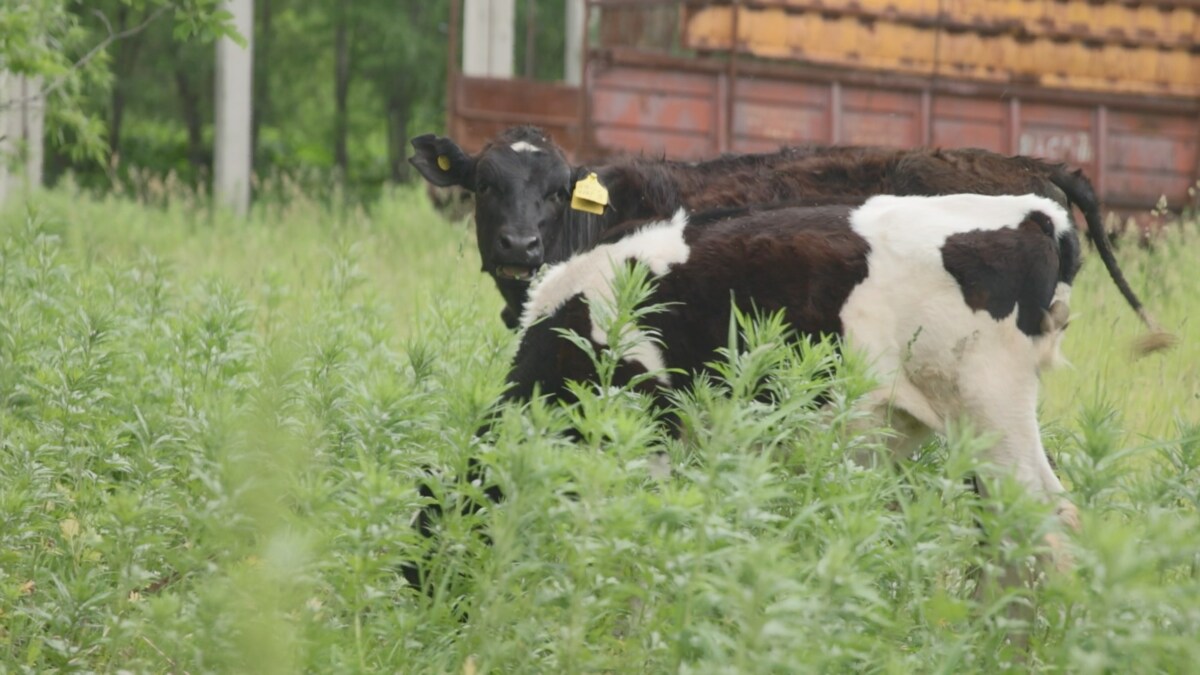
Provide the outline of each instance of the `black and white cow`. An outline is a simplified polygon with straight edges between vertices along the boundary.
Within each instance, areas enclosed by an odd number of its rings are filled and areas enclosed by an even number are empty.
[[[784,148],[774,153],[723,156],[699,163],[632,158],[594,167],[572,167],[559,147],[537,127],[518,127],[504,131],[475,156],[468,155],[450,139],[426,135],[411,140],[416,152],[410,161],[434,186],[460,186],[474,193],[477,239],[484,271],[492,275],[507,304],[501,316],[510,328],[515,328],[533,275],[541,265],[561,262],[597,244],[603,232],[624,222],[670,217],[680,207],[694,213],[720,208],[811,201],[862,199],[872,195],[1035,194],[1051,199],[1069,212],[1073,204],[1084,213],[1088,233],[1119,290],[1151,330],[1157,328],[1124,278],[1105,235],[1098,200],[1087,177],[1062,165],[1028,157],[1010,157],[979,149],[900,149],[845,146],[808,146]],[[599,215],[572,208],[571,194],[577,184],[593,173],[608,195]]]
[[[509,378],[508,400],[527,400],[536,392],[556,398],[569,398],[568,381],[596,381],[593,362],[560,332],[569,329],[590,340],[597,351],[609,347],[595,308],[611,303],[617,267],[634,262],[646,265],[656,286],[648,302],[666,306],[646,318],[644,328],[656,331],[658,341],[643,341],[624,354],[616,385],[642,374],[651,391],[685,386],[726,344],[732,302],[743,310],[781,311],[796,340],[836,335],[844,347],[862,353],[879,385],[860,402],[872,420],[901,432],[891,441],[898,457],[931,433],[945,433],[948,424],[968,420],[976,430],[997,435],[986,459],[1036,496],[1054,504],[1064,526],[1077,528],[1078,516],[1043,449],[1036,412],[1040,372],[1054,364],[1068,319],[1071,285],[1080,266],[1080,241],[1063,207],[1037,195],[991,196],[963,194],[931,197],[875,196],[860,204],[766,210],[728,218],[699,217],[693,223],[682,209],[669,219],[652,222],[550,268],[533,286],[521,320],[522,335]],[[434,505],[419,513],[417,527],[428,536],[441,507]],[[416,565],[405,570],[413,584],[419,581]]]

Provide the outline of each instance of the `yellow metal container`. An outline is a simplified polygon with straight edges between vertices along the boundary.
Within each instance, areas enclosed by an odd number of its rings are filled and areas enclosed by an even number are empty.
[[[1200,96],[1200,55],[1193,46],[1200,44],[1200,6],[1174,6],[1143,0],[1141,4],[1120,0],[785,0],[768,0],[738,9],[738,50],[767,59],[802,59],[817,63],[917,74],[1042,84],[1061,88],[1192,97]],[[730,50],[734,7],[716,6],[689,10],[684,17],[686,46],[703,50]]]

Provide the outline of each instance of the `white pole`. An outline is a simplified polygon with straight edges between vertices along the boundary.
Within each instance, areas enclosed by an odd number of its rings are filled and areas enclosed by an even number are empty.
[[[584,0],[563,0],[566,4],[565,17],[564,78],[567,84],[578,86],[582,83],[583,65],[581,52],[586,28],[585,5]]]
[[[514,70],[515,46],[514,36],[515,24],[515,0],[465,0],[463,16],[463,75],[478,77],[512,78]]]
[[[45,99],[41,94],[43,83],[42,78],[22,78],[25,105],[23,115],[23,124],[25,132],[26,151],[25,160],[25,173],[26,185],[29,190],[42,187],[44,172],[44,133]]]
[[[17,88],[13,86],[13,82],[17,77],[0,70],[0,204],[2,204],[12,190],[13,178],[9,171],[9,165],[13,158],[13,154],[17,146],[16,127],[15,121],[17,110],[17,104],[14,99],[14,95]]]
[[[40,94],[42,85],[41,78],[30,78],[0,71],[0,203],[4,202],[8,195],[35,189],[41,186],[43,177],[44,101]],[[14,159],[18,168],[15,172],[11,171]]]
[[[218,41],[216,51],[216,91],[214,167],[214,193],[218,202],[230,208],[239,215],[244,215],[249,208],[252,152],[251,139],[253,0],[225,0],[225,9],[231,13],[233,26],[246,41],[246,47],[240,46],[231,39],[223,37]]]

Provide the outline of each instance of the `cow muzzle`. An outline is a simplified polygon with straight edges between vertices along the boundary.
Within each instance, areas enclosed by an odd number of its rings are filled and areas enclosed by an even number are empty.
[[[501,279],[524,281],[530,280],[543,263],[543,246],[539,235],[522,235],[501,233],[497,238],[495,275]]]

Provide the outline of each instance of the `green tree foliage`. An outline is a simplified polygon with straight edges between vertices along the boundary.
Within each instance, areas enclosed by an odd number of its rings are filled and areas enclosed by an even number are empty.
[[[137,56],[137,46],[143,42],[145,33],[162,28],[178,42],[209,43],[218,36],[231,34],[228,14],[219,9],[220,0],[10,0],[0,5],[0,70],[40,79],[47,102],[47,132],[52,147],[73,162],[102,161],[110,145],[116,147],[120,139],[112,135],[111,120],[122,118],[123,106],[109,104],[117,113],[108,115],[109,126],[105,124],[104,105],[100,102],[108,93],[119,99],[132,83],[121,77]]]
[[[211,173],[213,128],[214,38],[227,32],[229,18],[216,0],[21,0],[0,10],[0,59],[7,70],[41,76],[52,91],[48,122],[47,177],[52,184],[69,172],[83,185],[106,190],[119,182],[126,187],[169,174],[202,189]],[[384,183],[409,180],[408,139],[417,134],[443,130],[451,0],[254,0],[254,163],[260,180],[274,185],[278,176],[300,177],[316,189],[342,183],[360,195],[369,196]],[[515,75],[545,80],[562,78],[564,0],[517,0]]]

